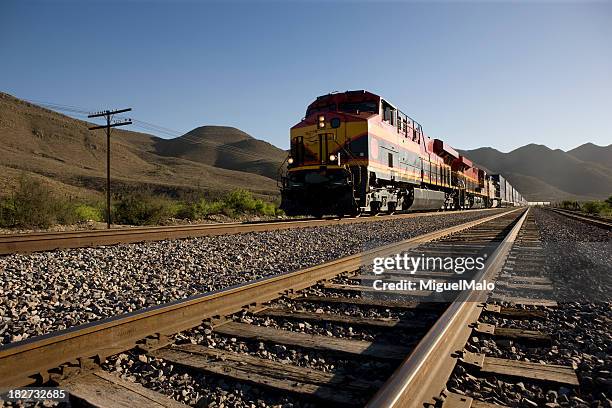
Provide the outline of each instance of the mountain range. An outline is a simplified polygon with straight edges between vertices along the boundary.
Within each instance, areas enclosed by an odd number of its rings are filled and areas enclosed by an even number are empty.
[[[113,129],[111,146],[113,190],[144,188],[173,195],[184,192],[203,191],[214,194],[240,188],[249,189],[259,196],[271,199],[278,196],[277,172],[287,153],[267,142],[259,140],[236,128],[224,126],[202,126],[174,139],[164,139],[144,133]],[[10,193],[23,173],[43,181],[61,194],[77,197],[93,197],[105,189],[106,137],[103,130],[89,131],[91,123],[73,118],[0,92],[0,195]],[[461,152],[481,166],[494,173],[502,173],[529,201],[555,201],[565,199],[589,200],[606,198],[612,194],[612,145],[603,147],[587,143],[566,152],[541,145],[531,144],[506,153],[487,147]]]
[[[544,145],[530,144],[516,149],[505,154],[489,147],[470,150],[460,152],[491,172],[505,175],[509,182],[530,201],[556,201],[567,199],[589,200],[606,198],[612,194],[612,145],[604,146],[598,146],[591,143],[587,143],[566,152],[558,149],[553,150]]]

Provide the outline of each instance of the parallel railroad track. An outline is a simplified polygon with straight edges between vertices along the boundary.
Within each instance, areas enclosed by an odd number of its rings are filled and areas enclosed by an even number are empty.
[[[127,243],[208,236],[289,229],[356,223],[375,222],[379,221],[439,215],[440,212],[397,214],[380,217],[375,216],[361,217],[291,220],[264,222],[224,223],[145,227],[120,228],[105,230],[31,233],[21,234],[8,234],[0,235],[0,255],[18,252],[31,252],[70,248],[89,247]],[[468,211],[490,211],[488,208],[479,210],[465,210]]]
[[[605,229],[612,230],[612,220],[592,215],[588,215],[580,212],[556,208],[552,208],[553,211],[557,213],[573,219],[591,224]]]
[[[539,406],[547,402],[549,406],[557,406],[557,389],[577,393],[581,385],[576,371],[577,365],[557,364],[556,347],[551,347],[553,333],[526,328],[540,325],[533,322],[544,322],[558,306],[555,291],[557,283],[547,272],[544,245],[541,240],[539,229],[532,214],[527,214],[525,220],[517,235],[498,276],[495,292],[488,297],[487,302],[474,316],[464,322],[464,327],[470,327],[469,339],[455,343],[449,350],[454,350],[454,356],[441,352],[440,356],[455,367],[453,374],[448,382],[443,380],[449,376],[431,370],[432,378],[438,379],[430,388],[442,390],[435,402],[443,408],[474,407],[502,408],[508,406]],[[512,313],[499,318],[499,312],[510,305],[520,307]],[[523,390],[523,396],[507,398],[503,393],[515,394],[515,390]],[[544,389],[544,397],[535,393],[532,389]],[[587,403],[577,398],[576,407]],[[546,359],[553,359],[552,363],[541,360],[543,354]],[[556,335],[564,336],[563,330]]]
[[[458,345],[464,344],[472,329],[465,324],[480,314],[482,297],[471,291],[457,291],[454,299],[441,299],[441,303],[429,303],[422,297],[436,294],[415,292],[410,296],[368,296],[367,284],[373,277],[364,275],[362,266],[370,265],[373,259],[408,252],[414,256],[455,253],[488,255],[485,268],[468,277],[477,281],[494,279],[503,265],[526,215],[525,210],[512,210],[303,270],[276,276],[49,335],[0,347],[0,389],[31,384],[36,381],[47,384],[58,383],[69,390],[74,397],[95,405],[105,405],[127,399],[132,406],[142,405],[175,406],[180,404],[158,393],[99,370],[99,365],[110,356],[135,348],[151,357],[166,359],[182,367],[282,392],[288,392],[326,404],[362,405],[368,401],[370,406],[420,406],[439,394],[438,382],[431,381],[434,371],[436,378],[448,378],[454,366],[447,358]],[[390,362],[395,371],[382,386],[366,379],[358,380],[341,373],[329,373],[265,360],[253,355],[240,354],[195,344],[174,344],[173,334],[195,328],[203,324],[215,335],[236,339],[278,344],[358,359]],[[347,339],[288,330],[236,321],[234,314],[245,311],[255,319],[300,320],[365,328],[376,333],[371,341]],[[321,312],[320,305],[341,305],[357,308],[384,308],[407,312],[411,318],[360,318],[350,315]],[[387,333],[400,328],[419,333],[420,341],[399,341]],[[421,309],[435,310],[440,316],[433,325],[417,320]],[[417,277],[452,281],[458,277],[434,271],[419,273]],[[317,312],[286,310],[282,302],[315,305]],[[510,307],[497,312],[509,315],[521,312]],[[394,278],[412,277],[394,272]]]

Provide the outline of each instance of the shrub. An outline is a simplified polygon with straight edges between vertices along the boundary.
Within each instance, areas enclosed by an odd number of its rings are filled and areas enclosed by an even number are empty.
[[[75,216],[78,221],[88,221],[90,220],[100,222],[104,221],[104,217],[105,211],[100,208],[85,204],[78,204],[73,209]]]
[[[274,204],[262,201],[263,200],[258,200],[256,206],[256,213],[269,216],[273,216],[279,214],[280,212]]]
[[[11,227],[15,226],[15,207],[12,198],[4,198],[0,200],[0,227]]]
[[[580,208],[580,207],[577,201],[572,201],[566,200],[561,202],[561,208],[571,210],[575,210]]]
[[[111,209],[113,223],[135,225],[151,225],[164,223],[170,218],[177,218],[195,220],[219,214],[235,217],[241,214],[254,214],[272,216],[282,213],[275,203],[270,203],[254,197],[251,192],[244,190],[236,190],[219,199],[188,197],[188,201],[171,199],[166,196],[153,195],[150,191],[140,191],[123,194],[115,201]],[[105,206],[96,204],[76,203],[53,196],[50,189],[40,181],[24,176],[20,181],[13,195],[0,200],[0,227],[40,227],[45,228],[55,223],[72,224],[77,222],[91,220],[100,222],[105,220]]]
[[[608,197],[605,201],[605,203],[606,203],[608,207],[612,208],[612,196]]]
[[[581,207],[582,211],[583,211],[589,214],[598,214],[604,209],[604,205],[602,202],[596,201],[590,201],[582,203]]]
[[[20,177],[18,184],[12,196],[4,200],[2,206],[2,222],[5,226],[16,227],[39,227],[46,228],[53,224],[56,220],[57,211],[60,207],[59,202],[51,195],[51,190],[40,181],[24,175]]]
[[[222,213],[224,206],[224,201],[209,201],[205,199],[201,199],[195,206],[196,210],[197,218],[203,218],[208,216]]]
[[[11,196],[0,200],[0,226],[7,227],[21,227],[30,228],[35,227],[46,228],[56,223],[71,224],[86,219],[100,219],[99,210],[93,207],[84,205],[74,205],[71,201],[54,196],[50,188],[40,181],[25,175],[19,178],[17,187]]]
[[[266,202],[260,199],[254,198],[251,192],[244,190],[235,190],[228,194],[224,200],[224,213],[232,216],[238,213],[246,213],[272,216],[278,213],[276,205],[271,203]]]
[[[139,192],[136,193],[123,195],[115,204],[113,208],[113,221],[120,224],[145,225],[159,224],[176,215],[180,208],[168,198],[163,196],[153,196],[147,193]]]
[[[198,218],[196,204],[189,202],[187,203],[180,203],[180,205],[177,212],[176,213],[176,217],[180,219],[183,219],[194,220]]]
[[[274,216],[280,212],[275,204],[266,202],[260,199],[254,198],[251,192],[244,190],[236,190],[229,193],[224,197],[220,199],[201,198],[194,202],[183,203],[180,209],[177,213],[177,217],[185,219],[199,219],[208,217],[212,215],[223,214],[231,217],[235,217],[241,214],[254,214]]]
[[[252,213],[256,210],[259,200],[254,199],[251,193],[245,190],[236,190],[231,192],[226,196],[225,201],[225,206],[237,212],[242,213]]]

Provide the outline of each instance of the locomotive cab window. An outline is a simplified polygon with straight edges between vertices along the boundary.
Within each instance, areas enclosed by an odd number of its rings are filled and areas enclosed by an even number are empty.
[[[399,111],[398,110],[397,117],[397,132],[401,134],[403,132],[406,120],[406,115]]]
[[[396,109],[394,108],[386,102],[382,100],[383,114],[383,120],[387,122],[391,125],[395,125],[395,121]]]
[[[369,112],[374,113],[378,113],[378,104],[375,102],[364,101],[366,102],[344,102],[339,104],[338,110],[342,112],[351,113]]]
[[[315,113],[320,113],[333,112],[337,110],[337,107],[335,103],[331,103],[331,104],[319,106],[317,107],[313,107],[307,110],[306,117],[307,117]]]

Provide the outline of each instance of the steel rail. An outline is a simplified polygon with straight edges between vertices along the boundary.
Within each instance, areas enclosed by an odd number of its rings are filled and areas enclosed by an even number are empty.
[[[195,327],[208,320],[238,312],[244,308],[276,299],[283,294],[304,289],[348,271],[353,271],[364,265],[370,264],[374,257],[390,256],[417,246],[504,216],[518,210],[511,210],[433,232],[305,269],[264,278],[218,291],[198,295],[182,300],[103,320],[0,347],[0,389],[31,384],[36,380],[47,380],[50,371],[68,362],[79,362],[85,366],[89,360],[102,361],[107,357],[132,348],[147,339],[163,343],[166,336]]]
[[[426,213],[417,213],[399,214],[382,217],[369,217],[330,219],[312,219],[263,222],[204,224],[146,227],[116,228],[118,229],[79,231],[31,233],[21,234],[0,234],[0,255],[21,252],[32,252],[71,248],[88,247],[161,240],[243,233],[269,231],[287,229],[337,225],[342,224],[371,222],[439,215],[444,213],[438,212],[430,212]],[[463,210],[466,211],[489,211],[493,209]]]
[[[436,322],[412,352],[368,403],[366,407],[413,407],[434,406],[436,402],[434,398],[441,394],[457,360],[457,353],[461,352],[472,331],[469,323],[476,322],[482,310],[482,303],[487,295],[471,290],[464,290]],[[492,280],[500,272],[529,210],[527,209],[502,242],[488,259],[485,267],[473,280]]]
[[[557,213],[565,216],[597,226],[605,229],[612,230],[612,220],[607,220],[599,217],[589,216],[585,214],[578,214],[574,212],[567,210],[555,208],[552,208],[553,211]]]

